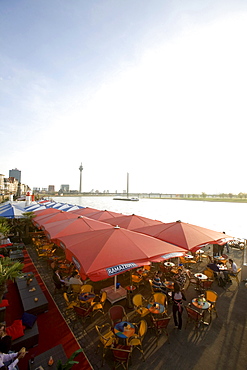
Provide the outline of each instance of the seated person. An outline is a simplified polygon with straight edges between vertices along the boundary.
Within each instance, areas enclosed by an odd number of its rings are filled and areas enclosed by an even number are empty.
[[[11,348],[12,340],[11,336],[7,335],[6,330],[6,326],[3,322],[1,325],[0,323],[0,352],[3,353],[7,353],[9,352]]]
[[[63,279],[59,272],[59,271],[58,267],[57,269],[54,269],[53,276],[53,280],[55,284],[59,289],[63,286],[65,285],[65,280],[63,280]]]
[[[71,285],[83,285],[83,283],[80,276],[77,271],[74,271],[68,281],[69,288],[69,292],[71,289]]]
[[[162,273],[161,271],[157,271],[154,276],[152,282],[152,286],[154,290],[155,291],[159,291],[166,294],[167,293],[167,289],[161,280]]]
[[[186,281],[186,273],[181,270],[183,269],[179,268],[178,267],[178,272],[174,277],[174,281],[178,283],[179,284],[181,289],[183,289]]]
[[[231,283],[233,282],[231,281],[230,276],[236,276],[238,269],[238,268],[235,262],[231,259],[229,259],[230,267],[228,270],[224,271],[223,271],[225,278],[225,280]]]
[[[0,370],[18,370],[18,366],[17,365],[19,361],[19,359],[23,358],[25,356],[26,352],[25,347],[18,352],[15,352],[7,354],[0,352]]]

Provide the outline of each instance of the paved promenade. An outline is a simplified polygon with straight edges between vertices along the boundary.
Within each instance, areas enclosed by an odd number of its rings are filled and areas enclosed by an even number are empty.
[[[217,305],[218,319],[213,312],[213,319],[209,326],[196,330],[191,322],[185,329],[187,314],[183,311],[183,327],[181,332],[174,328],[173,318],[170,322],[168,328],[170,343],[168,343],[166,335],[162,334],[156,347],[155,337],[153,329],[149,329],[144,339],[143,345],[147,361],[143,362],[140,352],[134,349],[130,369],[155,370],[163,369],[174,370],[181,369],[208,370],[245,370],[247,366],[247,353],[246,349],[247,337],[246,311],[247,305],[247,289],[242,281],[239,286],[234,279],[232,285],[227,285],[226,289],[219,287],[215,281],[211,287],[219,294]],[[52,271],[44,259],[38,259],[36,252],[32,246],[27,246],[27,250],[46,285],[67,322],[84,351],[94,369],[113,369],[113,364],[111,352],[107,352],[105,364],[101,368],[101,350],[97,351],[98,340],[94,325],[109,322],[107,312],[110,306],[108,301],[105,306],[105,316],[97,314],[92,321],[88,320],[83,328],[77,324],[73,330],[74,316],[65,314],[66,306],[61,293],[53,294],[54,288],[51,277]],[[242,258],[243,252],[237,249],[230,249],[229,257],[236,262],[238,266],[242,266]],[[126,299],[118,302],[124,306],[131,321],[138,323],[139,319],[133,310],[126,307]],[[186,304],[198,295],[193,286],[190,286],[185,292],[187,300]],[[146,298],[150,297],[150,289],[147,283],[138,289]],[[109,281],[93,283],[97,293],[104,286],[110,285]],[[122,286],[128,285],[128,273],[123,276],[118,276]],[[202,271],[206,264],[205,260],[198,265],[198,272]],[[168,310],[171,314],[171,304]]]

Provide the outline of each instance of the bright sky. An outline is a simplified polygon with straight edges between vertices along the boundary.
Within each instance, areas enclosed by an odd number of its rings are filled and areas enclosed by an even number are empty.
[[[247,94],[247,0],[107,0],[0,0],[0,172],[8,178],[10,169],[18,168],[22,173],[22,182],[32,187],[46,187],[53,184],[58,191],[61,184],[69,184],[71,189],[79,189],[80,172],[78,167],[83,164],[82,191],[98,190],[121,191],[126,188],[126,172],[130,174],[129,192],[196,193],[247,192],[246,150]]]

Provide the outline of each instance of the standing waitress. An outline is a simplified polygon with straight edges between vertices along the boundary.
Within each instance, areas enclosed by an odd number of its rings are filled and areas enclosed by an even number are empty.
[[[187,300],[186,299],[183,292],[181,290],[180,286],[176,281],[174,284],[174,289],[172,293],[173,307],[173,316],[175,327],[181,330],[182,326],[182,316],[183,308],[182,303],[183,305],[183,300]]]

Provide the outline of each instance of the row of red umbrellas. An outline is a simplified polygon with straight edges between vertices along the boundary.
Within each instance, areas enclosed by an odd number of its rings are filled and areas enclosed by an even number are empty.
[[[118,274],[126,270],[149,263],[153,260],[161,260],[172,253],[183,255],[188,250],[196,250],[203,244],[207,243],[227,237],[225,234],[196,226],[180,222],[171,223],[167,224],[162,222],[135,215],[124,215],[114,212],[97,210],[88,207],[69,212],[64,212],[53,209],[48,209],[35,212],[34,224],[45,231],[47,237],[65,249],[67,259],[74,262],[79,270],[83,278],[89,277],[91,280],[96,281]]]

